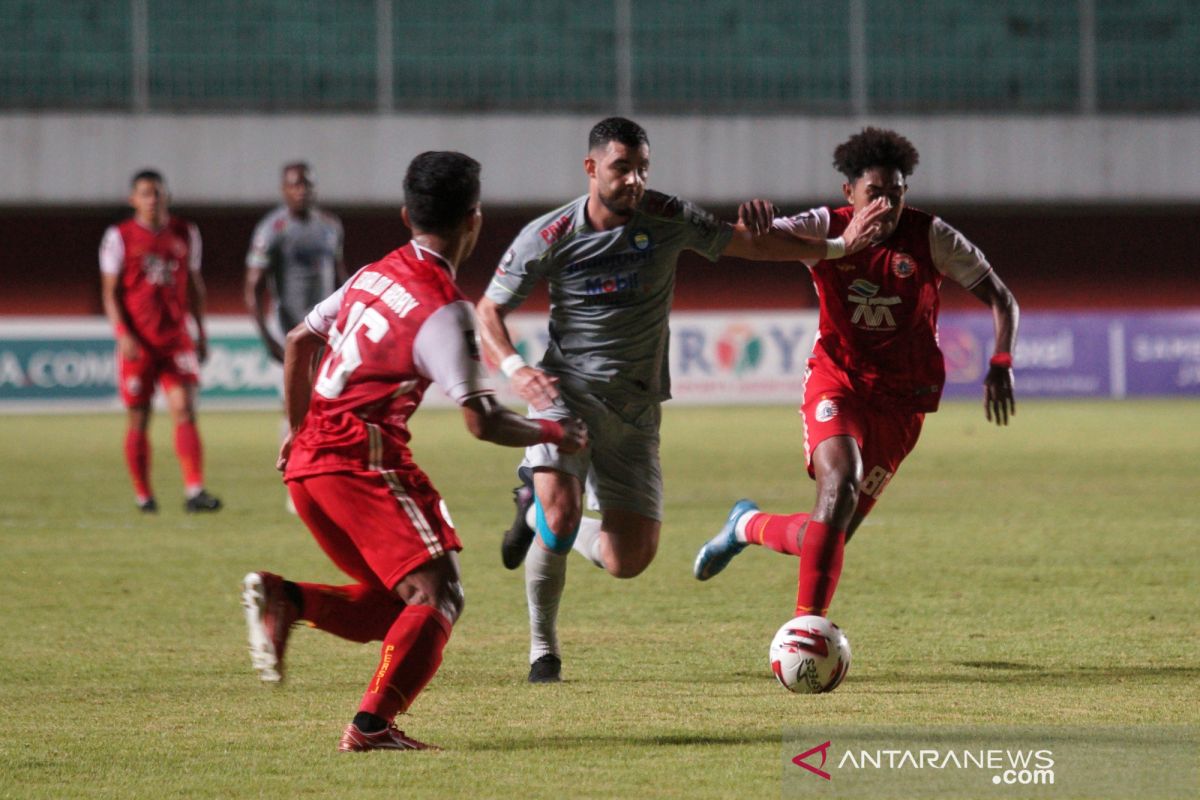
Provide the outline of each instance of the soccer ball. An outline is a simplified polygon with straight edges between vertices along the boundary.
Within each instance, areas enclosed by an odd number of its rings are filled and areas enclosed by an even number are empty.
[[[769,658],[772,671],[782,686],[792,692],[814,694],[833,691],[844,678],[850,666],[851,652],[848,639],[840,628],[824,617],[810,615],[797,617],[783,625],[775,635],[769,650]]]

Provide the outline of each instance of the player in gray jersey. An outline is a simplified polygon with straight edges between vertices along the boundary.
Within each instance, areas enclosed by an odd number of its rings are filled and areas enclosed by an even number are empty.
[[[640,575],[656,554],[662,519],[662,478],[659,460],[660,403],[670,397],[668,317],[673,296],[677,258],[683,250],[694,250],[713,262],[722,254],[758,260],[798,260],[852,252],[866,246],[885,207],[865,208],[837,240],[802,240],[772,232],[770,203],[747,204],[750,213],[736,225],[725,224],[695,205],[646,188],[650,147],[644,130],[632,121],[614,116],[592,128],[585,163],[589,193],[527,225],[505,254],[477,309],[484,349],[531,408],[532,417],[553,420],[579,417],[588,425],[590,448],[569,456],[548,445],[528,448],[519,471],[523,485],[516,490],[517,517],[502,544],[502,561],[512,570],[525,559],[531,633],[530,682],[559,681],[561,660],[556,628],[557,611],[565,583],[566,555],[572,548],[619,579]],[[541,279],[548,283],[550,296],[549,349],[539,365],[530,367],[516,351],[504,321]],[[589,507],[600,512],[600,520],[582,516],[585,492]]]
[[[246,259],[245,300],[267,349],[275,360],[283,361],[283,344],[268,324],[268,293],[273,295],[281,333],[285,333],[295,327],[316,304],[331,294],[347,277],[342,255],[343,233],[341,222],[337,217],[315,206],[315,186],[309,165],[303,162],[293,162],[282,167],[282,193],[284,202],[265,216],[256,227]]]

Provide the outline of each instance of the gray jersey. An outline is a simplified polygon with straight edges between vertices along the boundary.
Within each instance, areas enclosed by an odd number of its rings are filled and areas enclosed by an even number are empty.
[[[528,224],[512,243],[485,292],[488,299],[509,309],[519,306],[540,278],[548,282],[550,301],[549,347],[540,367],[548,372],[562,377],[586,391],[621,400],[661,400],[670,397],[668,315],[672,304],[677,259],[682,250],[692,250],[715,262],[729,240],[733,229],[695,205],[649,190],[638,209],[626,225],[607,231],[591,230],[586,217],[586,195]]]
[[[291,215],[286,206],[279,206],[266,215],[256,227],[246,261],[247,267],[268,270],[277,304],[280,323],[285,333],[301,321],[311,308],[333,292],[336,285],[336,265],[342,258],[343,234],[341,222],[336,216],[315,208],[303,219]]]

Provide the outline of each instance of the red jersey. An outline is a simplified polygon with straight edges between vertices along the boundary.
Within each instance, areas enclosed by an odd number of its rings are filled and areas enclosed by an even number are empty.
[[[883,242],[837,260],[820,260],[809,263],[820,303],[819,333],[810,367],[828,372],[865,400],[916,413],[937,410],[945,378],[944,359],[937,342],[937,323],[942,277],[947,274],[970,289],[991,271],[981,253],[955,230],[930,214],[905,207],[895,231]],[[799,235],[821,238],[841,236],[853,214],[852,206],[831,210],[822,208],[776,222],[776,226]]]
[[[200,271],[201,245],[198,230],[194,224],[172,216],[161,229],[151,230],[132,219],[107,229],[100,247],[100,268],[103,273],[119,276],[120,286],[118,298],[133,333],[143,344],[154,351],[169,352],[192,348],[192,342],[187,327],[189,271]]]
[[[329,346],[317,372],[307,416],[295,438],[286,469],[285,479],[332,472],[385,471],[420,472],[410,458],[408,420],[419,406],[430,383],[435,382],[458,403],[493,391],[476,343],[474,310],[453,281],[450,265],[439,255],[412,242],[358,271],[342,288],[316,306],[304,320],[312,331],[328,338]]]

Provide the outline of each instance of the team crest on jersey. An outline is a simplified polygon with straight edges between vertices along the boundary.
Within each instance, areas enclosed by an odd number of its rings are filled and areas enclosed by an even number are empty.
[[[891,257],[891,269],[894,275],[899,278],[907,278],[911,276],[915,273],[917,266],[913,257],[906,253],[900,252],[894,252]]]
[[[837,416],[838,412],[838,406],[832,399],[824,398],[817,405],[815,411],[815,417],[818,422],[828,422]]]
[[[640,252],[646,251],[652,246],[652,241],[648,231],[639,229],[631,234],[631,242],[634,249]]]

